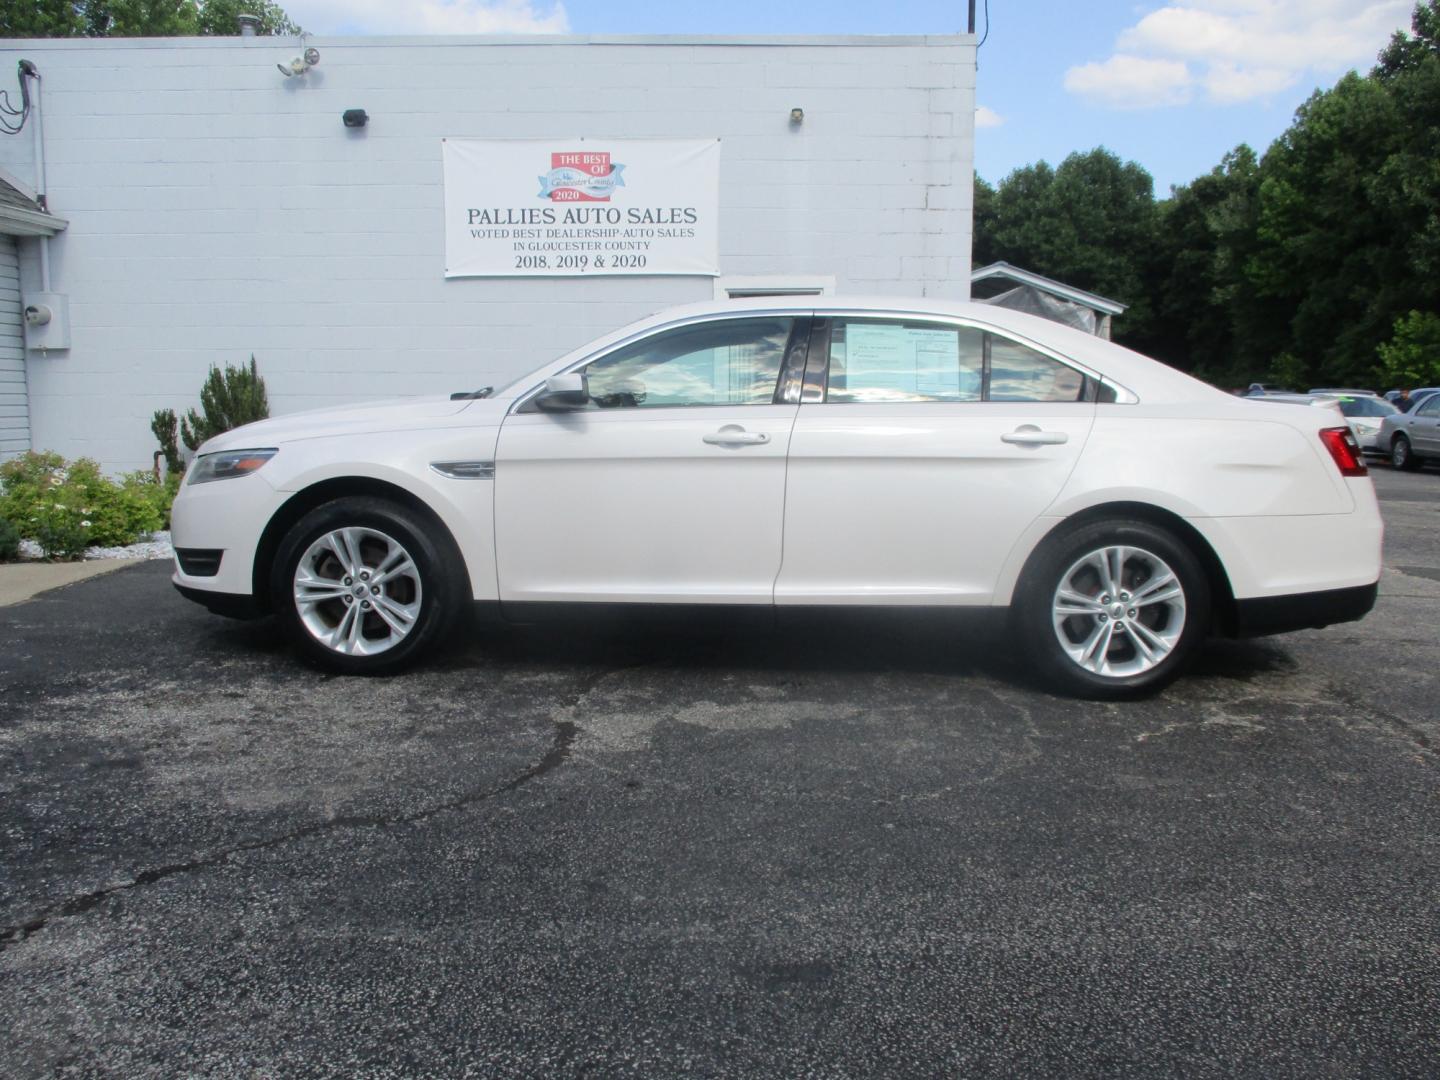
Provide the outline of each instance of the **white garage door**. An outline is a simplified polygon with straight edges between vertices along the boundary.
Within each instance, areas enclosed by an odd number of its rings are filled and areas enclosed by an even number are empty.
[[[23,337],[22,332],[17,253],[14,237],[0,235],[0,459],[30,450],[30,437]]]

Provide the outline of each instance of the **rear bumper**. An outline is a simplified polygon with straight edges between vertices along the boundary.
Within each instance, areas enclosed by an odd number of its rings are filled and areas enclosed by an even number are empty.
[[[1235,637],[1252,637],[1331,625],[1360,619],[1372,609],[1376,600],[1379,582],[1369,585],[1312,592],[1236,600]]]

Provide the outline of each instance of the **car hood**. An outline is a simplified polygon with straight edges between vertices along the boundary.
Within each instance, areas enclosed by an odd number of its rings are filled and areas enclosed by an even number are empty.
[[[443,422],[468,410],[467,423],[485,421],[478,413],[494,413],[498,422],[507,403],[484,399],[451,400],[447,395],[345,405],[298,412],[241,426],[210,439],[198,449],[201,454],[233,449],[266,447],[306,439],[448,426]]]

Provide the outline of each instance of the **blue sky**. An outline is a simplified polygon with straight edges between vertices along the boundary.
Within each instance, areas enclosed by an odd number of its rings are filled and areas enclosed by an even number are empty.
[[[1150,171],[1159,195],[1213,168],[1225,152],[1244,141],[1261,151],[1288,126],[1296,108],[1318,87],[1329,87],[1347,69],[1367,70],[1394,29],[1408,26],[1413,0],[1171,0],[1167,2],[990,0],[991,31],[979,55],[976,169],[993,183],[1018,166],[1044,159],[1056,164],[1071,152],[1103,145]],[[751,34],[946,33],[964,30],[966,2],[829,0],[728,0],[723,4],[659,3],[648,0],[280,0],[287,11],[311,33],[474,33],[509,32]],[[980,31],[984,30],[984,0],[978,0]]]

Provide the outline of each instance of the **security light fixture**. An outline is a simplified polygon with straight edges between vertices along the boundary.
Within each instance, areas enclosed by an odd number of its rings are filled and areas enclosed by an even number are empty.
[[[366,126],[369,118],[364,108],[346,109],[342,115],[342,122],[346,128],[362,128]]]
[[[288,65],[282,64],[277,64],[277,68],[288,78],[294,76],[302,76],[319,63],[320,55],[318,49],[311,47],[304,50],[303,56],[294,58]]]
[[[791,124],[797,126],[803,123],[804,119],[804,112],[803,108],[795,107],[790,110],[789,119]]]

